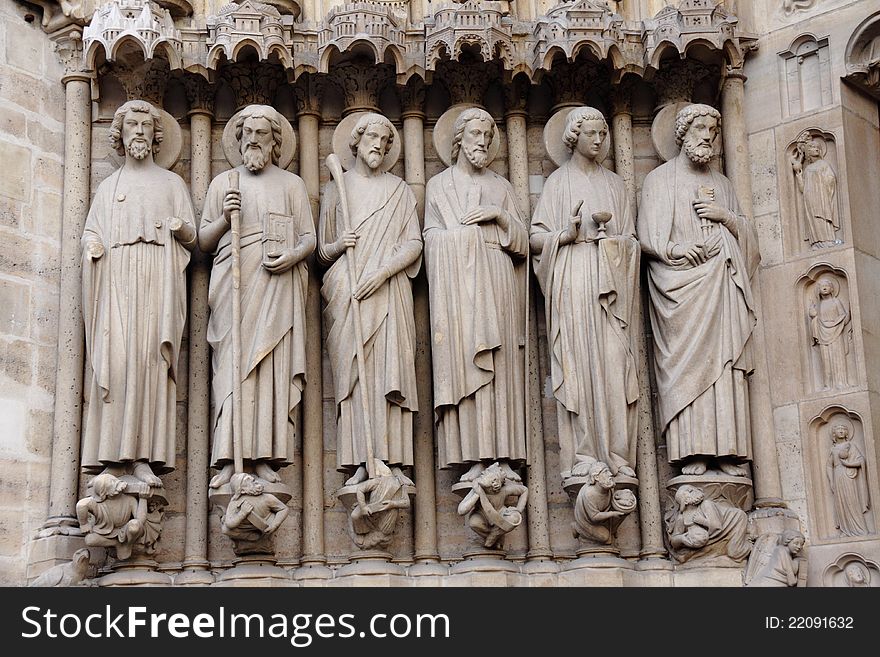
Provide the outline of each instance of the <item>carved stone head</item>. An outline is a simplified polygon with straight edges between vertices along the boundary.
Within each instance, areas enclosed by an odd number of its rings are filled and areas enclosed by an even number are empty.
[[[246,473],[235,473],[230,480],[230,484],[233,494],[233,499],[246,495],[261,495],[263,492],[263,487],[252,474]]]
[[[488,112],[479,108],[470,108],[463,111],[457,118],[453,127],[453,137],[451,153],[451,160],[454,165],[458,160],[459,154],[463,151],[466,157],[474,167],[481,169],[489,163],[489,147],[493,140],[496,128],[494,120]]]
[[[159,152],[160,146],[164,136],[160,112],[151,104],[143,100],[132,100],[125,103],[117,109],[112,120],[109,133],[111,146],[119,155],[129,154],[137,159],[143,159],[150,152],[154,155]]]
[[[249,105],[239,115],[235,124],[235,137],[239,141],[243,163],[251,171],[258,171],[264,168],[270,163],[277,164],[281,154],[282,136],[281,122],[277,110],[269,106],[263,105]]]
[[[93,496],[100,502],[108,498],[113,497],[124,491],[126,487],[126,483],[122,480],[111,474],[107,473],[101,473],[92,480],[92,484]]]
[[[563,140],[569,151],[576,151],[591,160],[595,160],[599,156],[604,142],[608,134],[608,125],[602,113],[597,109],[585,106],[572,109],[567,116],[565,128],[563,132]]]
[[[679,512],[682,512],[688,506],[695,506],[700,504],[704,498],[703,492],[699,489],[690,485],[682,485],[675,494],[675,500],[679,508]]]
[[[680,110],[676,117],[675,126],[676,142],[693,162],[706,165],[713,157],[713,144],[720,130],[721,122],[721,115],[715,108],[704,104],[692,104]]]
[[[377,113],[367,113],[360,117],[352,130],[349,146],[354,155],[365,162],[372,169],[376,169],[381,166],[387,153],[391,150],[394,140],[394,129],[390,121],[382,115]]]
[[[803,535],[800,531],[788,529],[784,531],[780,538],[781,544],[787,546],[791,555],[794,556],[798,555],[804,547],[805,539]]]

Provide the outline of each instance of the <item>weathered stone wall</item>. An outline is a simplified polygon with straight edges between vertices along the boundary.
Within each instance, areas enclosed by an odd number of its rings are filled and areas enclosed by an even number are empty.
[[[0,3],[0,197],[0,474],[0,585],[19,585],[24,582],[29,540],[45,519],[48,500],[56,353],[63,160],[64,89],[61,83],[62,69],[50,41],[37,22],[25,22],[26,9],[16,3]]]

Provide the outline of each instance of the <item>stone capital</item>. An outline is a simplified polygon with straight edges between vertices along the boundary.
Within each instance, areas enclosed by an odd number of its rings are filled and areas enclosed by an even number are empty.
[[[674,62],[660,69],[655,75],[653,80],[657,95],[657,107],[661,107],[680,102],[691,102],[693,98],[693,91],[698,84],[712,75],[713,71],[706,65],[694,60],[685,60]]]
[[[214,101],[215,91],[212,85],[203,77],[197,74],[186,74],[183,78],[183,82],[187,98],[190,108],[190,114],[197,113],[204,113],[213,115],[214,111]]]
[[[490,64],[481,62],[471,63],[463,63],[453,60],[438,64],[436,74],[449,91],[452,104],[468,103],[482,105],[490,82],[497,76],[497,69]]]
[[[268,62],[236,62],[225,65],[221,72],[221,78],[229,85],[236,97],[236,108],[240,109],[248,105],[257,104],[272,105],[279,86],[286,81],[286,75],[282,66]]]
[[[90,80],[92,76],[87,70],[84,55],[82,35],[82,30],[77,27],[71,27],[53,35],[52,39],[55,44],[55,50],[63,66],[65,72],[61,82],[66,83],[73,80]]]
[[[331,77],[342,91],[345,98],[345,111],[348,113],[361,110],[378,111],[378,100],[380,92],[390,78],[389,67],[383,64],[369,64],[365,61],[355,60],[336,65],[332,69]]]
[[[310,74],[305,74],[299,78],[293,88],[296,100],[297,112],[297,116],[308,115],[314,115],[320,118],[321,114],[321,105],[326,85],[325,78]]]
[[[420,116],[424,118],[425,114],[425,105],[427,89],[422,78],[414,77],[404,86],[398,86],[397,89],[401,104],[403,117],[414,116]]]
[[[123,86],[128,99],[143,99],[158,107],[163,106],[163,100],[170,72],[169,64],[165,59],[154,58],[139,64],[130,64],[118,61],[111,64],[111,71]]]

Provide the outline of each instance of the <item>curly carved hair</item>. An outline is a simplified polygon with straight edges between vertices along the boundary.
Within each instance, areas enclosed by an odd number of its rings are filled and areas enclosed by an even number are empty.
[[[453,127],[453,137],[451,153],[451,162],[454,164],[457,160],[459,153],[464,131],[467,123],[473,120],[485,120],[491,122],[492,126],[492,140],[494,137],[496,126],[493,118],[488,112],[480,108],[470,108],[463,111],[457,118]]]
[[[715,118],[719,129],[721,124],[721,114],[717,109],[705,104],[691,104],[680,110],[676,116],[675,123],[675,134],[677,146],[681,146],[685,135],[695,119],[700,116],[711,116]]]
[[[391,150],[394,140],[394,128],[392,123],[383,115],[376,113],[367,113],[359,118],[354,127],[351,133],[349,144],[350,149],[353,155],[357,154],[358,146],[363,135],[369,126],[376,124],[386,127],[389,131],[389,136],[385,151],[385,155]]]
[[[607,132],[608,124],[603,114],[595,108],[585,106],[573,109],[567,115],[565,127],[562,138],[569,151],[573,151],[580,135],[582,122],[594,120],[602,121]]]
[[[273,107],[265,105],[250,105],[241,112],[236,121],[234,127],[236,140],[240,143],[242,136],[244,122],[248,119],[255,118],[263,118],[270,122],[274,144],[271,155],[273,164],[277,164],[280,159],[282,142],[282,133],[281,122],[278,112]]]
[[[118,155],[125,155],[125,147],[122,140],[122,125],[126,114],[130,111],[150,114],[153,121],[153,136],[152,151],[154,155],[158,153],[164,137],[164,132],[161,121],[161,115],[158,109],[146,101],[142,100],[132,100],[125,103],[116,110],[110,127],[109,136],[111,146]]]

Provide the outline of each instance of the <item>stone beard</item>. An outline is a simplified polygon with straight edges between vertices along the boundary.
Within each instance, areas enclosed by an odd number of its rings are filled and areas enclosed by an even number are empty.
[[[248,145],[248,137],[242,137],[242,156],[244,164],[238,165],[241,221],[240,253],[241,271],[241,296],[242,456],[244,460],[267,465],[274,469],[290,464],[293,458],[298,417],[297,410],[305,383],[305,303],[308,275],[306,260],[298,260],[292,267],[279,272],[270,271],[266,266],[264,239],[271,236],[270,214],[280,215],[290,222],[285,249],[299,250],[308,239],[314,240],[314,227],[307,191],[301,178],[275,165],[271,132],[268,142],[257,137],[258,143]],[[230,231],[227,227],[214,246],[208,245],[214,257],[209,290],[210,314],[206,336],[212,348],[212,465],[219,469],[233,462],[232,409],[233,372],[232,329],[233,280]],[[217,221],[223,221],[225,196],[230,188],[229,173],[225,171],[212,181],[207,194],[200,230],[200,242],[205,249],[206,235]],[[274,479],[267,469],[257,470],[260,477]]]
[[[82,468],[88,472],[100,472],[105,465],[146,461],[157,474],[174,469],[176,449],[177,395],[176,373],[183,330],[186,319],[186,272],[190,254],[173,234],[171,218],[177,218],[194,235],[194,215],[188,187],[179,176],[155,164],[149,156],[153,145],[153,127],[144,135],[134,134],[127,125],[122,126],[122,142],[132,160],[100,183],[87,218],[83,236],[83,308],[89,377],[82,446]],[[133,101],[119,109],[128,121],[132,114],[149,118],[150,112],[124,108],[143,101]],[[102,254],[95,259],[89,251],[100,247]]]
[[[698,129],[715,136],[719,121],[712,115],[695,117],[683,137],[685,145],[679,156],[655,169],[646,177],[643,187],[638,231],[643,251],[648,257],[648,287],[656,378],[659,395],[659,417],[671,463],[694,459],[703,463],[689,474],[702,474],[707,457],[723,457],[722,467],[751,458],[748,377],[753,368],[749,340],[756,322],[750,280],[760,261],[756,232],[740,209],[731,181],[699,161],[693,162],[687,152],[706,150],[687,141],[712,139],[695,133]],[[693,202],[702,196],[714,196],[713,205],[729,212],[725,222],[700,220]]]
[[[625,185],[620,177],[596,164],[588,173],[575,164],[576,155],[549,176],[531,222],[536,277],[544,291],[553,392],[557,402],[561,473],[566,477],[578,454],[606,463],[615,475],[622,466],[631,477],[636,463],[638,382],[631,323],[638,286],[640,253]],[[590,218],[595,211],[612,213],[612,220],[606,225],[609,237],[596,241],[597,226]],[[563,234],[569,227],[572,211],[582,201],[577,239],[563,245]],[[541,240],[541,249],[535,250],[535,239]]]
[[[528,234],[509,182],[485,167],[489,142],[472,146],[466,129],[458,158],[468,158],[474,170],[470,175],[458,162],[434,177],[427,183],[424,234],[430,298],[435,412],[440,468],[502,458],[519,463],[526,460],[523,339],[525,328],[525,268],[523,261],[528,254]],[[469,225],[462,223],[466,216],[482,208],[491,213],[505,213],[505,229],[495,219]]]
[[[418,409],[415,368],[415,326],[411,281],[420,270],[422,246],[414,194],[400,177],[378,170],[384,159],[386,146],[374,143],[376,132],[392,135],[387,119],[379,117],[365,126],[364,133],[353,146],[360,161],[353,169],[343,174],[350,215],[345,226],[339,193],[332,181],[324,190],[319,228],[320,260],[329,265],[320,292],[325,302],[324,317],[327,327],[327,349],[333,374],[337,427],[337,470],[350,474],[368,461],[362,394],[367,396],[373,445],[373,457],[394,466],[413,466],[413,415]],[[362,327],[365,385],[359,380],[353,312],[359,312]],[[371,293],[364,295],[358,289],[375,274],[381,279]],[[344,234],[357,234],[356,244],[349,248],[338,246]],[[352,285],[347,258],[353,258],[356,280]],[[366,477],[366,470],[361,470],[352,484]],[[358,297],[357,310],[352,305],[352,296]]]

